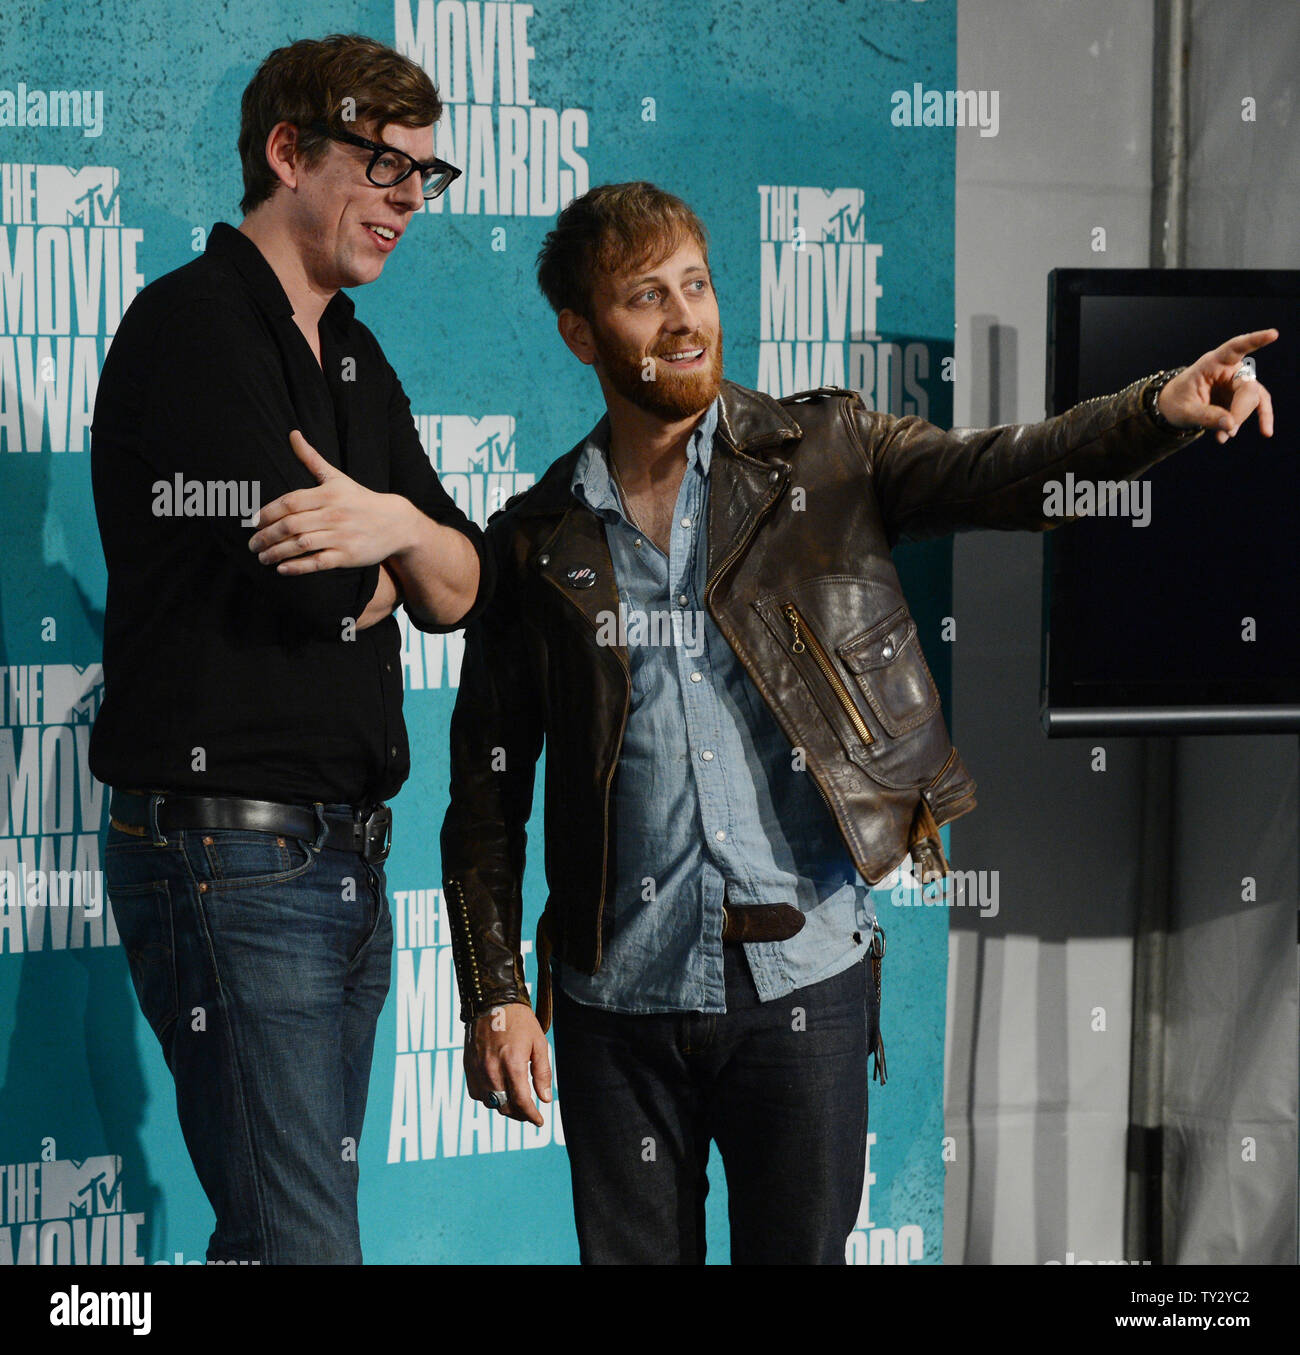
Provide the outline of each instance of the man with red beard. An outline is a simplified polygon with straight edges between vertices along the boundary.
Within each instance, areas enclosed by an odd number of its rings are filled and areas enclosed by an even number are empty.
[[[452,798],[442,832],[444,884],[467,1035],[464,1066],[470,1093],[513,1118],[543,1123],[532,1093],[552,1099],[547,1042],[552,999],[578,1235],[584,1262],[702,1263],[709,1143],[717,1141],[726,1168],[733,1262],[842,1263],[864,1184],[868,1052],[884,1080],[878,1024],[882,938],[869,890],[910,855],[925,880],[947,873],[938,827],[974,807],[974,784],[952,746],[891,557],[894,541],[979,526],[1044,530],[1043,486],[1052,476],[1131,478],[1211,426],[1223,441],[1257,405],[1271,433],[1267,392],[1237,375],[1242,357],[1277,334],[1244,335],[1197,361],[1037,425],[948,433],[921,420],[868,411],[853,392],[826,389],[776,400],[723,380],[722,333],[703,225],[684,202],[644,182],[597,187],[563,210],[539,257],[539,280],[568,348],[596,373],[608,410],[594,430],[488,524],[499,581],[493,602],[469,628],[452,733]],[[548,901],[538,929],[539,1002],[534,1017],[520,958],[525,829],[544,741]]]

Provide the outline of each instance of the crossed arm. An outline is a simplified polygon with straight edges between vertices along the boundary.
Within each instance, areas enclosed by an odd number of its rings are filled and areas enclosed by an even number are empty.
[[[470,610],[479,589],[479,559],[470,539],[454,529],[434,522],[401,494],[374,493],[323,459],[297,429],[289,434],[293,452],[318,482],[315,488],[292,491],[262,508],[257,518],[258,531],[248,541],[260,562],[286,575],[305,574],[327,569],[380,565],[378,586],[358,623],[361,629],[387,617],[400,601],[424,620],[442,628],[454,624]]]

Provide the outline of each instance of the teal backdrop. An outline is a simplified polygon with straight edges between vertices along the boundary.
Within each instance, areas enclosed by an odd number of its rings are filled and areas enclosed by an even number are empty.
[[[598,0],[344,2],[107,0],[7,0],[0,33],[0,843],[0,1131],[0,1263],[201,1262],[213,1220],[177,1130],[170,1077],[136,1002],[110,913],[96,904],[107,798],[86,769],[87,736],[104,691],[99,659],[106,580],[90,489],[89,427],[99,369],[123,309],[143,285],[195,257],[215,220],[239,224],[239,96],[265,54],[299,37],[358,31],[398,47],[430,70],[447,105],[437,152],[466,171],[446,197],[415,218],[380,279],[352,294],[406,388],[425,447],[455,497],[479,522],[586,433],[601,411],[596,381],[562,346],[532,271],[539,244],[563,204],[593,184],[645,177],[687,198],[708,225],[731,379],[778,394],[823,384],[853,386],[875,407],[950,424],[953,310],[954,129],[894,125],[892,94],[954,85],[957,5],[949,0],[703,0],[685,7]],[[557,1081],[559,1113],[523,1132],[464,1097],[450,951],[441,916],[438,838],[448,783],[446,731],[459,671],[461,636],[429,637],[402,626],[413,774],[395,803],[395,845],[386,870],[397,929],[393,990],[380,1022],[361,1160],[361,1234],[369,1262],[575,1262],[577,1254],[562,1136],[563,1075]],[[872,1089],[867,1189],[848,1255],[853,1263],[936,1263],[942,1258],[942,1097],[947,941],[945,909],[890,906],[889,880],[875,894],[888,939],[883,1020],[891,1078]],[[940,624],[951,608],[951,547],[944,542],[900,548],[896,558],[949,716],[950,663]],[[725,1184],[715,1152],[709,1206],[710,1260],[727,1260]],[[24,883],[46,870],[79,871],[80,894],[34,902]],[[524,936],[544,903],[539,823],[531,825]]]

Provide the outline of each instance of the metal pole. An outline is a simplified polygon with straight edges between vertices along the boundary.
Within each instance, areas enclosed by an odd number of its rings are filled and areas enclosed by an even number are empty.
[[[1172,908],[1173,809],[1177,742],[1167,737],[1142,740],[1142,812],[1138,910],[1134,940],[1129,1122],[1127,1153],[1125,1217],[1125,1256],[1131,1261],[1165,1262],[1172,1251],[1174,1221],[1165,1209],[1166,1171],[1163,1134],[1166,956]],[[1190,43],[1190,0],[1156,0],[1153,53],[1152,184],[1149,243],[1150,267],[1175,268],[1184,265],[1187,179],[1188,71]]]
[[[1156,268],[1185,267],[1186,241],[1188,86],[1191,29],[1190,0],[1156,0],[1153,72],[1152,139],[1152,196],[1150,216],[1149,266]]]

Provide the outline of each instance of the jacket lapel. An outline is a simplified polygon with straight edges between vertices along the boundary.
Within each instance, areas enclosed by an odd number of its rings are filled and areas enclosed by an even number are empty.
[[[764,511],[783,491],[791,471],[790,463],[778,455],[756,456],[755,452],[783,450],[801,436],[802,430],[773,399],[724,382],[722,406],[710,469],[708,540],[708,581],[710,585],[731,557],[743,547]]]
[[[709,581],[745,543],[761,515],[782,492],[792,470],[788,461],[770,452],[784,450],[802,436],[802,430],[779,403],[766,395],[723,381],[721,407],[710,470],[711,481],[708,530]],[[619,597],[602,521],[575,500],[569,484],[586,439],[552,464],[520,505],[521,516],[528,518],[559,517],[552,532],[541,531],[530,562],[595,629],[602,626],[602,613],[617,617]],[[611,646],[626,664],[626,647]],[[594,581],[586,583],[586,569],[594,572]]]
[[[527,491],[519,507],[520,517],[534,523],[536,545],[529,554],[529,566],[538,571],[595,630],[602,626],[602,611],[617,617],[619,599],[612,561],[601,520],[573,497],[570,482],[586,439],[553,463],[531,490]],[[625,647],[615,647],[624,664],[628,663]]]
[[[606,540],[604,525],[596,515],[575,501],[565,512],[554,532],[534,557],[534,566],[586,620],[595,630],[609,617],[617,618],[619,599],[612,560]],[[611,646],[627,662],[625,646]]]

